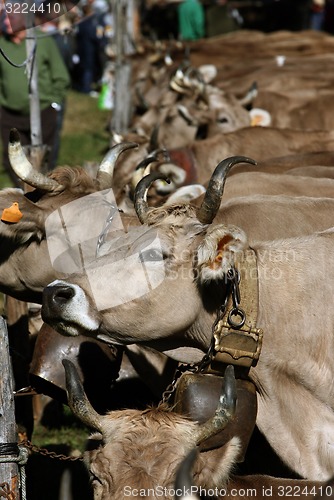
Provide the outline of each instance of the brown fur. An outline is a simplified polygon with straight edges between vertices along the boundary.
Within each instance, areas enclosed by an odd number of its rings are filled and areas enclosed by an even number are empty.
[[[84,169],[80,167],[76,167],[62,166],[63,167],[58,167],[51,173],[50,177],[56,180],[59,184],[63,185],[65,189],[72,193],[89,194],[98,190],[98,188],[96,180],[89,176],[89,175]]]
[[[154,498],[155,493],[165,500],[175,500],[171,493],[175,487],[175,478],[177,470],[185,457],[194,444],[194,436],[197,424],[178,414],[170,411],[168,407],[161,405],[157,408],[149,408],[143,411],[133,410],[114,411],[101,418],[103,430],[103,442],[95,434],[91,438],[98,447],[85,453],[85,462],[91,472],[91,476],[95,500],[120,500],[127,497],[131,491],[141,492],[140,498]],[[234,474],[236,467],[236,458],[239,448],[239,440],[234,438],[221,448],[199,453],[191,473],[193,486],[208,491],[211,499],[214,488],[217,494],[213,498],[222,499],[228,496],[241,500],[255,498],[265,499],[269,496],[274,499],[294,494],[310,500],[323,490],[325,498],[326,483],[302,480],[292,480],[259,475],[249,476],[239,476]],[[192,499],[201,498],[195,494]],[[185,495],[184,500],[191,499]],[[189,488],[188,483],[184,488]]]
[[[172,489],[176,471],[181,461],[195,444],[197,424],[183,416],[173,412],[163,404],[156,408],[149,408],[143,411],[133,410],[114,411],[101,418],[103,440],[97,449],[87,452],[85,458],[86,463],[93,475],[94,498],[101,500],[126,498],[125,488],[152,490],[158,487]],[[195,475],[197,484],[212,486],[224,485],[234,466],[239,449],[239,440],[235,438],[220,449],[201,453],[197,461]],[[172,500],[171,494],[165,494],[162,498]],[[91,437],[96,441],[96,435]]]
[[[273,202],[271,198],[259,197],[226,204],[219,217],[244,229],[252,247],[258,252],[259,306],[258,324],[265,332],[262,352],[258,364],[252,371],[255,380],[261,388],[259,402],[258,425],[277,453],[294,471],[304,477],[326,479],[332,474],[334,456],[332,452],[333,396],[330,388],[333,376],[330,355],[332,351],[332,337],[327,333],[333,329],[333,315],[326,305],[326,298],[331,296],[333,268],[331,246],[334,233],[325,230],[333,224],[333,199],[312,198],[291,200],[283,197]],[[158,223],[166,257],[163,264],[165,276],[158,286],[132,300],[98,309],[94,304],[93,283],[84,276],[73,276],[65,282],[59,282],[52,291],[72,286],[73,294],[70,300],[57,308],[51,300],[49,308],[45,307],[45,319],[59,328],[58,318],[62,321],[61,331],[73,333],[87,331],[87,335],[104,335],[104,339],[121,343],[139,342],[157,349],[181,362],[196,362],[201,360],[211,341],[212,326],[217,308],[222,302],[217,303],[222,287],[213,286],[210,280],[202,288],[195,280],[199,256],[201,265],[205,263],[206,237],[219,238],[215,232],[228,225],[213,224],[211,230],[200,225],[196,233],[196,221],[185,216],[175,217],[167,211],[168,215]],[[117,283],[111,274],[104,278],[103,268],[113,257],[112,253],[99,262],[98,285],[112,297],[120,294],[119,285],[120,280],[130,288],[138,283],[132,278],[141,265],[134,263],[125,269],[117,268]],[[156,227],[143,227],[144,236],[156,235]],[[283,238],[288,232],[292,239],[275,240],[279,235]],[[307,420],[307,425],[299,426],[302,419]],[[199,244],[204,248],[198,255]],[[315,234],[316,229],[325,231]],[[234,206],[237,212],[229,211]],[[155,213],[162,214],[158,208]]]

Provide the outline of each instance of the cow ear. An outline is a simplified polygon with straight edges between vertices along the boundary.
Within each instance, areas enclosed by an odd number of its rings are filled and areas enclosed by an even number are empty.
[[[196,478],[196,482],[206,489],[220,487],[225,487],[233,470],[237,463],[240,453],[240,438],[235,436],[224,445],[218,448],[200,453],[197,465],[198,477]]]
[[[164,207],[165,206],[171,205],[175,203],[181,204],[179,203],[189,203],[203,195],[206,191],[206,188],[200,184],[193,184],[191,185],[183,186],[179,188],[173,193],[169,196],[168,200],[164,203]]]
[[[246,248],[247,240],[246,235],[243,230],[235,226],[230,226],[220,225],[209,229],[199,247],[197,254],[197,265],[199,278],[202,283],[223,279],[226,273],[234,264],[237,254],[244,251]]]

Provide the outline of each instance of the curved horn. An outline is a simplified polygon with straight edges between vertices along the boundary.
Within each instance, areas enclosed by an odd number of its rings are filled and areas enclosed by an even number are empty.
[[[136,168],[132,175],[130,186],[130,196],[133,200],[133,194],[136,187],[139,182],[144,176],[149,174],[150,172],[150,165],[155,162],[158,162],[159,160],[156,154],[151,154],[140,162],[136,167]]]
[[[192,117],[187,107],[183,105],[178,105],[177,108],[178,113],[184,120],[189,126],[198,126],[198,122]]]
[[[63,359],[62,361],[65,371],[66,384],[69,406],[74,414],[76,416],[85,424],[89,426],[89,427],[102,433],[101,417],[94,409],[91,405],[85,393],[76,368],[73,362],[67,359]]]
[[[255,83],[254,81],[244,97],[240,99],[239,98],[239,103],[243,106],[245,107],[251,104],[257,96],[258,94],[258,88],[256,80]]]
[[[179,490],[183,492],[187,491],[192,489],[193,485],[193,477],[192,470],[194,466],[196,459],[198,455],[198,448],[193,448],[186,456],[181,463],[177,471],[175,482],[175,490]],[[195,497],[187,497],[190,499]],[[186,496],[181,498],[187,498]]]
[[[155,150],[159,149],[159,144],[158,140],[159,132],[159,124],[155,125],[152,131],[150,138],[149,146],[148,147],[148,151],[151,152]]]
[[[224,382],[221,396],[220,396],[217,408],[213,417],[203,424],[199,426],[198,433],[196,437],[196,444],[198,445],[212,436],[223,430],[231,420],[235,414],[237,394],[235,377],[234,374],[234,369],[233,365],[228,365],[225,371],[224,378]]]
[[[170,161],[170,156],[168,150],[164,148],[159,148],[150,152],[150,156],[154,156],[158,158],[158,161]]]
[[[138,147],[138,143],[128,142],[122,142],[122,143],[114,145],[108,152],[103,159],[98,169],[97,175],[97,179],[101,190],[110,188],[112,184],[113,176],[113,172],[117,161],[121,153],[129,149],[133,148]]]
[[[14,128],[10,130],[8,152],[9,160],[12,168],[17,176],[26,183],[35,188],[50,192],[60,191],[65,188],[55,180],[37,171],[29,161],[24,152],[17,129]]]
[[[142,224],[146,224],[145,223],[147,219],[147,215],[149,208],[147,201],[147,194],[148,190],[153,182],[158,179],[162,179],[169,183],[170,181],[167,177],[159,172],[154,172],[144,177],[143,177],[136,187],[134,197],[134,203],[136,212],[139,219]]]
[[[205,81],[201,72],[198,68],[191,66],[189,66],[185,71],[185,75],[190,78],[193,76],[201,82],[201,83],[205,83]]]
[[[202,204],[197,213],[197,217],[200,222],[204,224],[211,224],[219,209],[224,188],[226,178],[231,167],[239,163],[248,163],[256,165],[256,161],[250,158],[239,156],[233,156],[221,161],[217,166],[212,175],[204,198]]]
[[[201,72],[196,68],[190,67],[186,70],[184,79],[183,84],[190,88],[194,91],[202,98],[206,98],[207,90],[207,86],[205,82],[204,78]]]
[[[164,58],[164,62],[166,66],[171,66],[173,64],[173,60],[170,54],[171,53],[167,53]]]
[[[120,134],[116,133],[115,131],[111,131],[111,136],[110,145],[113,146],[122,142],[124,142],[124,137]]]
[[[192,89],[181,86],[179,83],[174,80],[173,79],[170,83],[170,88],[176,92],[180,94],[191,95]]]
[[[170,42],[167,46],[166,51],[164,58],[164,62],[166,66],[171,66],[173,64],[173,60],[171,56],[171,45],[172,47],[171,40]]]

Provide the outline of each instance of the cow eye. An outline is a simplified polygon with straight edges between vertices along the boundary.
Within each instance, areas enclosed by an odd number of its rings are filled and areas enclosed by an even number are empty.
[[[229,120],[225,117],[222,117],[218,119],[218,122],[221,123],[228,123]]]
[[[139,258],[141,262],[154,262],[161,261],[164,259],[164,255],[160,249],[156,249],[153,248],[142,251],[139,255]]]

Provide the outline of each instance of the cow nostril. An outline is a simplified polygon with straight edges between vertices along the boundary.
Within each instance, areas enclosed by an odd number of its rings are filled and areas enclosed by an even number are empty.
[[[73,298],[75,294],[75,291],[72,287],[68,286],[56,286],[58,287],[53,287],[52,294],[52,301],[58,304],[63,304],[69,301]]]

